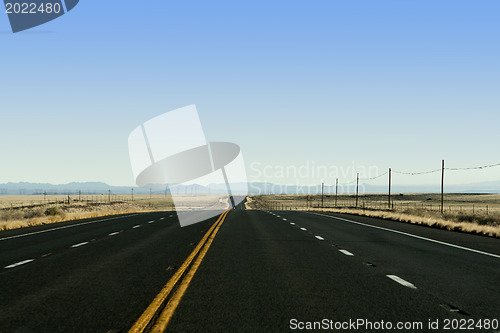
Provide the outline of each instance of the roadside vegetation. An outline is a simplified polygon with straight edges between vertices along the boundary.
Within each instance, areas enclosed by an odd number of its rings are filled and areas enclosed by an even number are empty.
[[[34,199],[34,196],[0,196],[0,230],[5,230],[72,220],[131,213],[166,210],[173,210],[174,206],[170,197],[162,195],[135,195],[133,200],[129,198],[108,197],[103,195],[97,196],[89,196],[84,198],[77,196],[64,196],[52,196],[44,200],[38,198]]]

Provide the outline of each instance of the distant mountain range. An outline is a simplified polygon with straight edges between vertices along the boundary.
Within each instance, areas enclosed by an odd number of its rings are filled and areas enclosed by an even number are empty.
[[[134,194],[150,194],[150,189],[146,188],[123,186],[111,186],[102,182],[74,182],[66,184],[57,184],[20,182],[16,183],[8,182],[0,185],[0,195],[40,195],[44,194],[51,195],[71,195],[80,194],[85,195],[108,194],[110,190],[112,194],[131,194],[133,188]],[[321,185],[313,186],[280,185],[267,182],[250,182],[248,186],[248,194],[316,194],[321,193]],[[500,180],[457,185],[445,185],[445,192],[450,193],[500,193]],[[186,186],[178,185],[169,188],[167,192],[183,194],[190,194],[225,193],[227,184],[212,184],[205,186],[195,184]],[[435,193],[440,192],[440,185],[396,185],[392,187],[392,193]],[[360,183],[360,193],[387,193],[387,186],[375,185]],[[247,183],[236,183],[231,186],[233,194],[244,194]],[[355,185],[353,184],[348,187],[339,186],[339,193],[355,193]],[[335,186],[325,186],[324,193],[335,193]],[[151,190],[153,194],[165,193],[165,190]]]

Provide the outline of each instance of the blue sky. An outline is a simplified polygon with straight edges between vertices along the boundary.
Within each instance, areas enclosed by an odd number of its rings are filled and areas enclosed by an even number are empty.
[[[1,71],[0,78],[0,142],[1,146],[0,182],[17,181],[64,183],[74,181],[103,181],[113,185],[134,185],[128,156],[127,137],[136,126],[162,113],[191,104],[196,104],[208,140],[236,142],[242,147],[250,181],[269,181],[281,184],[300,184],[335,183],[335,178],[310,174],[299,179],[286,175],[264,176],[257,171],[269,166],[272,170],[309,165],[334,167],[345,172],[371,170],[366,177],[385,172],[388,167],[402,171],[425,171],[439,168],[443,158],[449,167],[465,167],[500,163],[498,150],[500,114],[500,1],[154,1],[144,2],[82,0],[74,10],[58,19],[28,31],[12,35],[6,14],[0,14]],[[454,184],[500,179],[500,167],[487,170],[449,173],[447,183]],[[406,184],[430,184],[440,181],[438,173],[424,176],[398,176],[395,181]],[[340,182],[349,182],[353,177],[339,175]],[[370,184],[384,184],[386,179],[378,179]]]

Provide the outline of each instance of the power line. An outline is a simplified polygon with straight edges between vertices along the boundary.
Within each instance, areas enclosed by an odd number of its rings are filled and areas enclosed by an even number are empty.
[[[367,181],[376,179],[384,176],[388,174],[389,173],[388,171],[384,173],[370,178],[360,178],[360,180],[362,180]]]
[[[393,173],[413,176],[418,175],[430,174],[440,172],[442,172],[442,168],[432,170],[420,172],[408,172],[402,171],[392,170]],[[456,171],[465,170],[477,170],[490,168],[500,166],[500,162],[496,164],[488,165],[472,167],[458,168],[444,168],[444,170]],[[384,173],[373,177],[367,178],[359,178],[359,180],[368,181],[377,179],[382,177],[388,174],[388,171]],[[358,181],[355,179],[351,181],[346,183],[337,183],[341,186],[346,186],[355,184]]]
[[[395,173],[399,174],[412,175],[412,176],[415,175],[429,174],[437,172],[442,171],[441,167],[440,169],[430,170],[432,171],[416,172],[405,172],[393,170],[392,172]]]
[[[446,168],[446,170],[450,170],[454,171],[459,170],[474,170],[490,168],[500,166],[500,163],[496,164],[481,166],[474,167],[460,168]]]
[[[456,168],[450,168],[448,167],[444,169],[446,170],[454,171],[465,170],[477,170],[495,167],[500,166],[500,162],[496,164],[488,165],[472,167]],[[394,173],[409,175],[418,175],[435,173],[441,171],[442,171],[441,167],[440,169],[430,170],[431,171],[415,172],[405,172],[401,171],[393,170]]]

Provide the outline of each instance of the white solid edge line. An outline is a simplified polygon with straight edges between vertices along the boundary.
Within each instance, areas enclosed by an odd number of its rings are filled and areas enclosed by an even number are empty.
[[[418,289],[413,284],[395,275],[386,275],[387,277],[400,284],[406,287],[414,289]]]
[[[23,265],[28,263],[34,261],[34,259],[30,259],[26,260],[13,264],[3,267],[6,269],[8,269]]]
[[[378,229],[392,232],[424,240],[456,248],[472,252],[489,256],[494,257],[500,259],[500,255],[498,255],[486,252],[465,247],[433,239],[415,235],[404,232],[386,228],[384,227],[375,226],[338,217],[327,215],[316,213],[311,213],[313,214],[334,219],[336,219],[356,224],[364,226]]]
[[[115,232],[108,234],[108,236],[112,236],[117,235],[121,232]]]
[[[133,229],[141,227],[141,225],[136,225],[132,227]]]
[[[339,252],[343,253],[345,255],[350,256],[354,256],[354,254],[346,250],[339,250]]]
[[[0,241],[28,236],[47,232],[63,229],[79,226],[96,223],[115,219],[130,217],[135,216],[141,214],[133,214],[131,215],[123,216],[104,219],[100,220],[85,222],[67,226],[59,227],[54,228],[40,231],[23,234],[19,235],[2,238],[0,238]]]
[[[302,227],[300,229],[304,231],[307,231],[307,229]]]
[[[76,248],[87,244],[90,242],[81,242],[83,243],[79,243],[71,246],[72,248]]]
[[[322,240],[323,242],[324,238],[320,236],[318,236],[316,234],[315,238],[319,239],[317,240]]]

